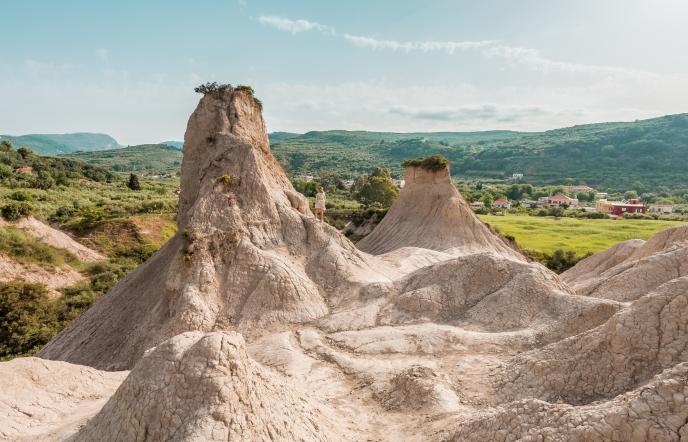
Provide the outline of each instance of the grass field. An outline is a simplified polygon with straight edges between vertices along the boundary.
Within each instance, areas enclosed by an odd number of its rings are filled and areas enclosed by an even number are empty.
[[[508,215],[504,216],[480,215],[480,219],[498,229],[503,235],[512,235],[523,249],[550,254],[556,249],[571,250],[580,256],[601,251],[619,242],[631,239],[647,239],[659,231],[688,223],[684,222],[645,220],[578,219],[574,218],[562,218]]]

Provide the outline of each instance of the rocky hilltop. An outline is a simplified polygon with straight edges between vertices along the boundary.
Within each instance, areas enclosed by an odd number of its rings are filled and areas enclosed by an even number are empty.
[[[378,255],[405,247],[414,247],[447,252],[453,255],[483,252],[492,252],[518,259],[524,258],[490,231],[474,214],[463,197],[452,183],[448,164],[436,170],[418,166],[405,167],[405,186],[402,190],[398,199],[375,229],[359,242],[358,246],[361,250]]]
[[[407,188],[359,250],[336,230],[316,220],[270,152],[260,104],[248,90],[227,88],[206,93],[191,117],[186,131],[178,235],[43,349],[39,357],[0,363],[0,374],[23,386],[21,392],[0,402],[0,435],[9,439],[142,440],[310,440],[433,441],[538,440],[569,441],[688,440],[688,326],[688,284],[680,257],[688,247],[682,229],[665,232],[647,242],[621,245],[581,262],[561,278],[539,264],[528,262],[475,218],[450,180],[448,167],[433,171],[415,167],[407,169]],[[88,380],[75,398],[67,394],[80,377]]]

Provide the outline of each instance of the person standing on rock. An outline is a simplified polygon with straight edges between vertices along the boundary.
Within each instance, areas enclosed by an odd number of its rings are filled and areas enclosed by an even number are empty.
[[[323,222],[324,218],[325,205],[326,195],[323,187],[321,185],[316,195],[315,207],[316,215],[321,220],[319,221]]]

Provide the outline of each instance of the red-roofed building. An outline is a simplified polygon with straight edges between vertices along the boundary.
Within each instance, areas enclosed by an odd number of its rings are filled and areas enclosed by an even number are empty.
[[[573,209],[578,208],[579,204],[578,199],[569,197],[563,194],[559,194],[552,196],[539,198],[538,203],[539,205],[548,206],[565,206]]]
[[[597,205],[598,211],[606,213],[613,218],[623,218],[626,213],[646,213],[646,207],[638,198],[625,201],[613,201],[609,202],[605,200],[598,200]]]
[[[495,201],[494,200],[493,207],[498,208],[502,208],[509,209],[512,207],[512,203],[507,199],[504,198],[500,198]]]
[[[645,213],[646,209],[645,205],[641,203],[639,199],[631,199],[633,200],[623,201],[619,203],[612,203],[611,208],[610,215],[618,217],[623,217],[627,213]]]

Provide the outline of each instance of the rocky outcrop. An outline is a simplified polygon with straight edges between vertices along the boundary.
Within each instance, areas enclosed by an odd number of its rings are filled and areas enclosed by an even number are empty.
[[[92,368],[56,361],[49,361],[32,358],[20,358],[0,363],[0,440],[25,441],[50,440],[63,440],[96,414],[125,378],[128,372],[104,372]]]
[[[619,312],[599,327],[531,352],[525,353],[514,360],[504,372],[500,392],[505,401],[530,397],[549,401],[557,399],[572,404],[584,404],[595,400],[612,397],[638,386],[663,370],[688,360],[688,277],[684,277],[661,286],[658,290],[637,300],[628,308]]]
[[[248,91],[231,89],[204,96],[189,120],[184,143],[184,161],[182,167],[182,187],[178,213],[179,233],[149,260],[126,277],[99,302],[40,352],[41,357],[70,361],[110,370],[130,368],[147,349],[174,335],[191,330],[234,329],[248,334],[263,333],[267,327],[311,321],[328,313],[328,297],[344,296],[365,280],[386,279],[366,263],[366,258],[336,230],[313,217],[303,196],[296,192],[270,151],[260,106]]]
[[[534,399],[526,399],[488,411],[459,424],[457,429],[448,431],[441,439],[448,441],[485,441],[534,440],[584,442],[623,441],[634,442],[657,441],[670,441],[683,442],[688,440],[688,363],[683,363],[665,371],[653,379],[646,385],[610,400],[581,407],[575,407],[563,404],[553,404]]]
[[[290,388],[276,375],[261,367],[248,357],[243,338],[235,333],[212,333],[191,332],[182,334],[162,343],[144,356],[101,411],[75,437],[75,441],[123,441],[146,440],[183,441],[219,441],[296,440],[313,441],[342,440],[343,435],[337,436],[337,427],[311,400]]]
[[[646,242],[639,240],[626,241],[607,250],[584,259],[571,269],[562,274],[562,279],[571,285],[578,294],[621,301],[632,301],[674,279],[688,275],[688,225],[661,231]]]
[[[474,214],[465,200],[452,183],[448,165],[437,172],[420,167],[407,167],[405,173],[405,186],[402,190],[399,197],[382,220],[371,233],[361,240],[357,245],[359,249],[372,254],[379,255],[404,247],[415,247],[440,251],[446,251],[455,255],[462,255],[489,251],[516,259],[524,259],[521,255],[488,229]]]

